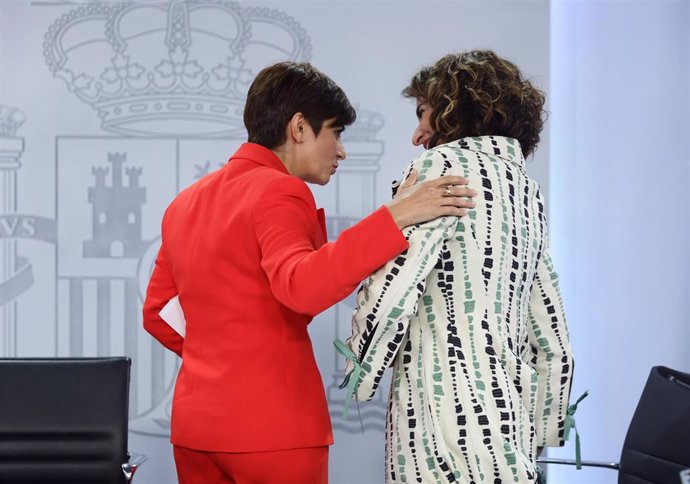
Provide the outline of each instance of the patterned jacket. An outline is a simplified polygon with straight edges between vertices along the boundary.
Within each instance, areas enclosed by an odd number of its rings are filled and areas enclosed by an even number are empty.
[[[476,207],[465,217],[444,217],[406,229],[409,249],[368,278],[358,293],[352,336],[347,342],[359,364],[348,363],[348,378],[356,380],[355,395],[358,400],[371,400],[387,367],[393,366],[387,426],[386,482],[528,483],[536,481],[535,447],[561,445],[573,367],[573,358],[556,275],[549,254],[543,199],[536,182],[527,176],[519,143],[511,138],[488,136],[462,139],[427,150],[409,166],[419,171],[419,181],[446,175],[464,175],[478,192]]]

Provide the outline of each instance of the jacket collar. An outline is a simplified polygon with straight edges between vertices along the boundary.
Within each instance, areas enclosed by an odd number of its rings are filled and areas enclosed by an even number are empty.
[[[525,160],[519,142],[513,138],[498,136],[481,136],[477,137],[470,137],[462,138],[450,144],[458,144],[460,148],[484,153],[491,157],[497,157],[524,168]]]
[[[284,173],[289,175],[289,172],[284,164],[273,151],[261,145],[249,142],[246,142],[241,145],[228,161],[229,162],[235,159],[246,159],[261,165],[276,169]]]
[[[251,161],[257,164],[278,170],[289,175],[287,168],[274,152],[263,146],[251,142],[247,142],[242,144],[234,154],[229,158],[228,163],[235,159],[243,159]],[[325,243],[328,239],[325,213],[323,209],[317,209],[317,215],[318,221]]]

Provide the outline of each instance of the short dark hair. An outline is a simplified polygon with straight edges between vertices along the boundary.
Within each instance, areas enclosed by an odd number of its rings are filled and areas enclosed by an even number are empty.
[[[546,115],[544,109],[545,95],[523,76],[518,67],[513,63],[500,57],[490,50],[474,50],[444,56],[433,65],[423,68],[413,76],[409,84],[401,93],[406,97],[416,98],[427,102],[432,109],[430,124],[435,133],[431,140],[431,146],[469,136],[493,135],[510,137],[518,140],[524,155],[528,156],[537,148]]]
[[[353,123],[356,118],[356,113],[344,92],[334,81],[308,63],[281,62],[265,68],[258,74],[249,89],[244,111],[244,121],[248,134],[248,141],[259,144],[271,149],[281,145],[286,141],[286,126],[295,113],[301,112],[317,136],[325,120],[335,118],[335,126],[344,127]]]

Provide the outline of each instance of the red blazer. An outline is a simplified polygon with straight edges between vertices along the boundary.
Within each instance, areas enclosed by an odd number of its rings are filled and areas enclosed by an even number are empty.
[[[234,452],[262,451],[330,445],[333,441],[330,420],[322,380],[315,361],[307,327],[312,317],[349,295],[363,279],[407,247],[407,242],[384,206],[348,230],[343,231],[336,242],[327,243],[323,209],[317,211],[311,191],[301,179],[291,176],[276,154],[258,144],[244,143],[226,165],[181,192],[167,209],[162,221],[162,243],[147,290],[143,311],[145,329],[182,359],[173,400],[171,441],[177,445],[199,450]],[[177,293],[188,323],[184,340],[157,315],[163,306]]]

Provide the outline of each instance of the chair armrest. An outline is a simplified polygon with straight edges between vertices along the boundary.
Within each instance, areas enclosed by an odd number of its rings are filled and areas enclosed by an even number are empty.
[[[576,465],[576,461],[573,459],[563,459],[544,457],[538,457],[536,460],[538,464],[546,464],[569,465]],[[581,461],[581,465],[587,467],[595,467],[606,468],[615,470],[619,469],[619,463],[611,463],[591,461]]]
[[[681,471],[680,472],[681,484],[690,484],[690,469],[686,469]]]
[[[135,473],[139,466],[145,462],[148,458],[146,455],[137,453],[128,453],[128,462],[122,464],[121,466],[127,482],[131,482]]]

